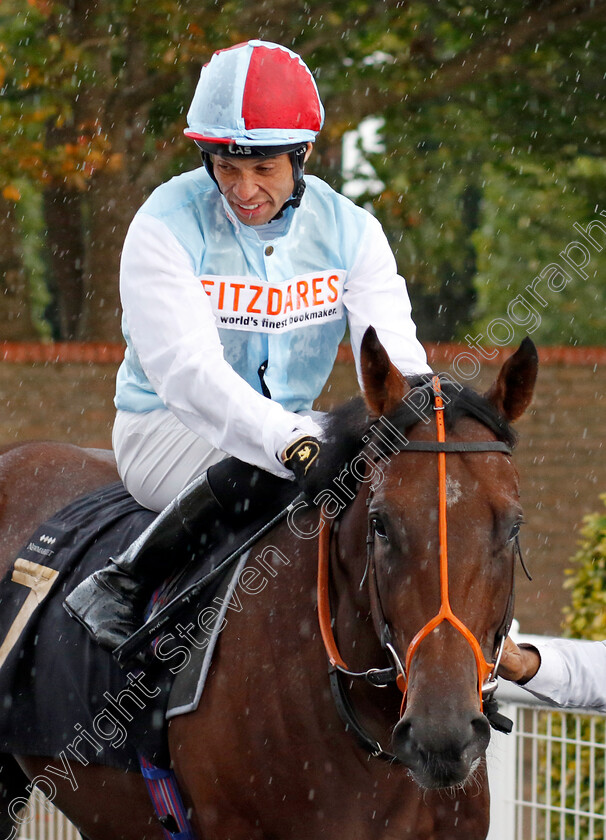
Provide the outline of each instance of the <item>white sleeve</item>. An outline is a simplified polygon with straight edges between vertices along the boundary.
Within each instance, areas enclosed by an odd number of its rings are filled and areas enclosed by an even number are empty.
[[[219,449],[280,476],[292,478],[292,473],[279,462],[278,455],[288,443],[302,433],[320,436],[322,430],[312,419],[286,411],[280,404],[258,393],[238,375],[225,359],[209,299],[193,270],[190,257],[166,226],[154,217],[139,212],[131,224],[122,253],[120,287],[123,310],[134,347],[151,385],[169,410],[193,431]]]
[[[599,641],[595,642],[563,639],[554,639],[539,643],[533,638],[533,644],[540,653],[541,663],[536,675],[521,687],[542,699],[548,700],[560,706],[594,709],[606,713],[606,642]]]
[[[373,326],[394,365],[405,375],[430,373],[425,352],[416,335],[416,328],[411,316],[411,306],[404,278],[398,275],[395,258],[382,228],[377,219],[368,213],[368,219],[356,261],[346,280],[343,300],[347,311],[350,330],[350,338],[359,381],[361,386],[360,349],[363,336],[368,326]]]

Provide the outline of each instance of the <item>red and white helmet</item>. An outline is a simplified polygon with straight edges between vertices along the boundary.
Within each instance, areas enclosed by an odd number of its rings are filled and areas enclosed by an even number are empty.
[[[324,111],[315,81],[309,69],[297,54],[278,44],[256,40],[252,40],[216,52],[202,70],[193,100],[187,116],[188,124],[185,134],[193,139],[205,150],[214,154],[243,154],[243,146],[247,155],[274,155],[284,153],[314,140],[324,122]]]

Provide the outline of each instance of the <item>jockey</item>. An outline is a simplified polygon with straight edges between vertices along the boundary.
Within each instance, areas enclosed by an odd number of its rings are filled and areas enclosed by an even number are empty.
[[[304,167],[325,114],[313,76],[299,56],[278,44],[254,40],[215,53],[202,71],[188,115],[186,134],[200,147],[204,166],[174,178],[156,189],[137,213],[126,236],[121,263],[121,295],[126,353],[117,377],[113,442],[119,473],[127,489],[143,506],[162,512],[133,545],[73,591],[64,606],[105,647],[112,651],[137,629],[152,591],[171,568],[190,559],[192,548],[211,543],[217,519],[263,512],[286,484],[293,488],[318,453],[322,436],[321,417],[311,409],[330,373],[347,325],[359,375],[360,342],[367,327],[372,324],[394,364],[406,375],[430,372],[424,351],[417,339],[406,286],[378,220],[315,177],[304,178]]]

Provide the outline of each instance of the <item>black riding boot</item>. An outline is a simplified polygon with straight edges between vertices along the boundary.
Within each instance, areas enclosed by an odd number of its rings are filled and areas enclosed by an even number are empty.
[[[185,565],[196,551],[214,545],[221,524],[235,519],[238,524],[244,524],[265,509],[271,515],[276,507],[276,496],[291,483],[229,457],[189,484],[124,552],[111,560],[105,568],[94,573],[79,584],[65,600],[64,607],[71,616],[80,622],[101,647],[113,651],[128,638],[143,624],[144,610],[154,590],[169,573]]]

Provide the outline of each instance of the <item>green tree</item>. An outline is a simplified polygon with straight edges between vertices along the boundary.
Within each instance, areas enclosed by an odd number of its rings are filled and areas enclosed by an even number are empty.
[[[2,123],[2,137],[10,136],[10,156],[3,166],[3,192],[18,197],[20,181],[24,176],[37,183],[42,194],[46,236],[44,246],[50,286],[54,300],[54,328],[57,338],[119,339],[118,265],[122,242],[130,219],[166,164],[178,159],[186,147],[180,139],[183,103],[191,90],[193,68],[201,62],[196,50],[209,51],[201,34],[182,39],[189,26],[179,2],[160,2],[144,6],[130,1],[92,4],[78,0],[70,3],[40,2],[25,3],[12,0],[3,6],[4,109],[8,119]]]
[[[571,559],[572,565],[565,583],[566,588],[571,589],[571,605],[565,609],[564,635],[575,638],[602,640],[606,637],[606,492],[600,495],[602,509],[584,517],[580,533],[579,549]]]
[[[417,14],[412,38],[403,35],[400,47],[410,62],[402,74],[403,60],[386,55],[383,65],[388,91],[383,107],[382,151],[370,157],[383,188],[368,191],[362,198],[371,201],[396,246],[400,265],[409,281],[423,339],[463,338],[474,319],[476,330],[506,313],[508,303],[534,278],[531,272],[552,261],[575,235],[572,225],[593,219],[603,191],[606,171],[603,79],[606,8],[603,3],[496,3],[487,6],[473,3],[417,3],[409,8]],[[535,338],[542,342],[592,342],[603,336],[605,292],[599,277],[604,264],[594,260],[589,280],[573,284],[548,307]]]

